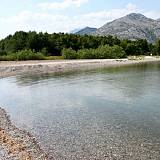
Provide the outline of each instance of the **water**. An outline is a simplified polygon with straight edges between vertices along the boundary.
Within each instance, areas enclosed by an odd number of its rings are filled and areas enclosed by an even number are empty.
[[[85,71],[77,73],[71,73],[52,75],[24,75],[0,79],[0,106],[3,106],[10,115],[14,123],[19,127],[30,131],[40,143],[45,151],[49,153],[49,157],[55,157],[53,159],[59,160],[92,159],[100,160],[107,159],[145,159],[160,160],[160,63],[148,63],[148,64],[129,67],[106,69],[101,69],[93,71]]]

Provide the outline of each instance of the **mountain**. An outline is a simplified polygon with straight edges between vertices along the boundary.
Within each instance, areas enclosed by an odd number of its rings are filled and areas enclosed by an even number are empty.
[[[126,16],[115,20],[106,24],[100,28],[95,31],[92,35],[99,35],[104,36],[111,35],[116,36],[120,38],[125,39],[125,38],[133,40],[138,39],[146,39],[150,42],[155,42],[158,37],[160,37],[160,20],[154,20],[150,18],[148,18],[141,14],[136,13],[132,13]]]
[[[69,32],[69,33],[74,34],[75,34],[81,30],[82,30],[82,28],[78,28],[76,29],[75,29]]]
[[[90,33],[96,32],[97,28],[86,27],[75,33],[76,34],[83,35],[88,34],[92,34]]]
[[[160,18],[156,20],[158,21],[159,22],[160,22]]]

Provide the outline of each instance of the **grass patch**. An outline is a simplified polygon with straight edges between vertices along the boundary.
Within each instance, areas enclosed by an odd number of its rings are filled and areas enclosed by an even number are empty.
[[[47,56],[46,55],[45,60],[63,60],[65,58],[62,56]]]

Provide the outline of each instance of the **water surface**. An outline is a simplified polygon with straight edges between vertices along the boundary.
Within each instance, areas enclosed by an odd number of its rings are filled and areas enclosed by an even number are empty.
[[[102,69],[91,71],[87,71],[62,74],[24,75],[0,79],[0,104],[11,116],[11,118],[16,125],[31,132],[37,139],[43,147],[49,154],[50,157],[54,157],[56,160],[61,159],[73,160],[78,159],[94,159],[98,160],[109,159],[140,159],[144,160],[149,159],[156,160],[160,159],[160,63],[149,63],[147,64],[128,67],[106,69]]]

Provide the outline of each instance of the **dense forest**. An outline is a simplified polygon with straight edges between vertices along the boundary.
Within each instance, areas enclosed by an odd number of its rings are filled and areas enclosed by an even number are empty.
[[[146,41],[141,39],[133,41],[129,40],[121,40],[116,37],[110,36],[105,37],[101,36],[90,36],[86,35],[82,36],[73,34],[56,33],[52,34],[44,33],[28,32],[18,31],[14,35],[10,35],[0,41],[0,60],[18,60],[41,59],[45,59],[46,57],[57,56],[62,56],[67,59],[75,59],[79,58],[83,59],[98,58],[121,58],[126,57],[130,55],[149,55],[151,54],[156,55],[160,55],[160,39],[155,44],[151,44]]]

